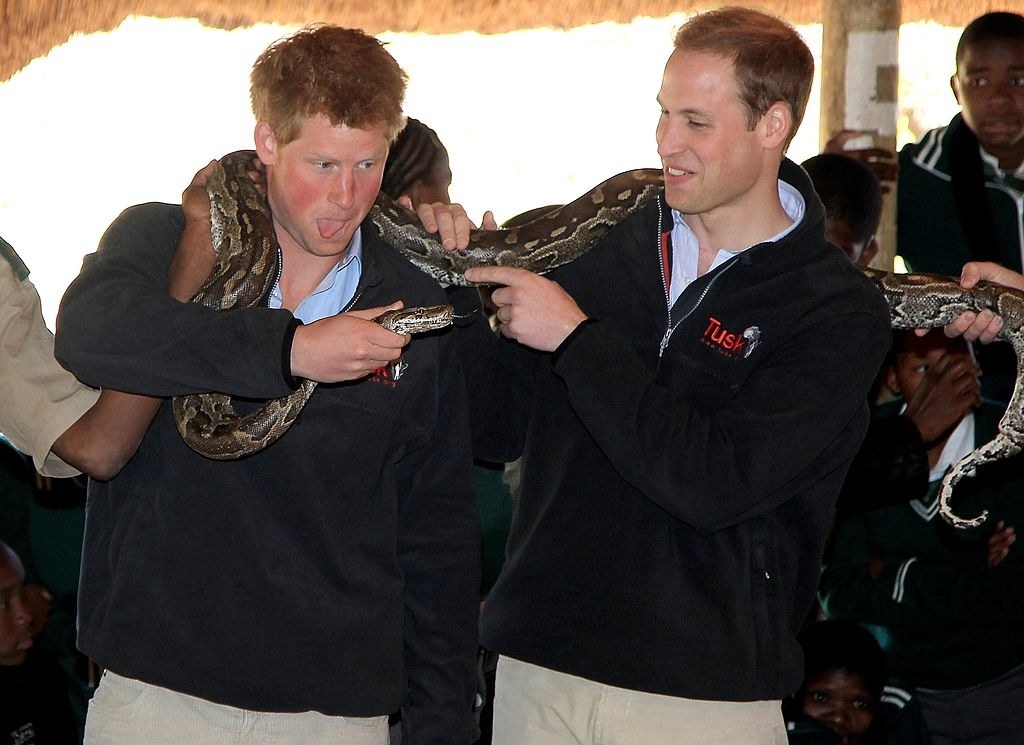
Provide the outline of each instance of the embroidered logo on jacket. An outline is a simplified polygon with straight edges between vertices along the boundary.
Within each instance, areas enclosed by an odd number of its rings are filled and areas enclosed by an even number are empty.
[[[760,330],[758,326],[752,326],[739,333],[731,332],[726,329],[719,320],[710,316],[701,341],[725,356],[734,359],[740,357],[746,358],[751,354],[760,342]]]
[[[382,384],[394,389],[397,385],[397,378],[401,376],[402,370],[398,372],[398,375],[394,375],[394,371],[391,364],[385,365],[378,368],[372,373],[368,379],[371,382]]]

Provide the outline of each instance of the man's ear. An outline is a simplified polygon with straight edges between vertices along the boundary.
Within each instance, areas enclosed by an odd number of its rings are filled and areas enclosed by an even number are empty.
[[[793,123],[792,111],[788,105],[780,100],[771,105],[762,117],[761,124],[764,134],[766,146],[772,149],[777,148],[784,148],[788,142]]]
[[[960,99],[959,84],[958,79],[956,74],[953,74],[950,78],[950,86],[956,100],[958,104],[963,105]]]
[[[264,165],[273,165],[276,160],[277,143],[273,130],[269,124],[265,122],[260,122],[255,125],[254,138],[257,155]]]

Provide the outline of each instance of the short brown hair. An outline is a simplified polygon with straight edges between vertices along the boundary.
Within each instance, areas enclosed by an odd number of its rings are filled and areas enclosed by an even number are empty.
[[[804,115],[813,80],[814,60],[809,48],[793,27],[774,17],[752,9],[739,7],[724,7],[693,16],[677,32],[674,42],[675,48],[718,55],[732,60],[740,99],[748,110],[748,123],[751,130],[774,103],[781,101],[791,107],[793,126],[789,139],[795,135]]]
[[[402,110],[407,76],[392,56],[386,51],[382,42],[360,30],[319,24],[305,27],[293,34],[271,44],[254,63],[250,76],[252,109],[257,121],[269,124],[277,141],[284,145],[295,139],[304,120],[322,114],[334,124],[363,129],[384,124],[389,142],[404,128],[405,120]]]

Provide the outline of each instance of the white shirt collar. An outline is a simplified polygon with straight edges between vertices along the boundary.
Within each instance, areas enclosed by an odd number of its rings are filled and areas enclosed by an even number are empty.
[[[332,270],[328,271],[320,282],[299,304],[293,315],[306,323],[310,323],[342,311],[354,297],[361,271],[362,251],[361,228],[356,230],[344,253]],[[272,308],[281,308],[284,301],[278,284],[274,285],[268,304]]]
[[[975,430],[974,413],[968,413],[958,424],[947,440],[936,464],[929,474],[929,481],[936,481],[943,477],[947,469],[969,454],[974,450]]]
[[[673,227],[671,239],[673,255],[669,302],[671,306],[685,287],[696,278],[699,258],[699,242],[679,211],[672,208]],[[785,212],[792,222],[787,228],[771,238],[766,242],[776,242],[791,232],[804,218],[806,211],[806,201],[797,189],[780,179],[778,183],[779,198]],[[714,269],[751,246],[736,249],[719,249],[708,271]]]
[[[1010,175],[1020,180],[1024,180],[1024,161],[1011,171],[1006,171],[1001,168],[997,157],[987,152],[984,148],[979,145],[979,151],[983,161],[989,165],[994,171],[996,175],[1000,178]]]

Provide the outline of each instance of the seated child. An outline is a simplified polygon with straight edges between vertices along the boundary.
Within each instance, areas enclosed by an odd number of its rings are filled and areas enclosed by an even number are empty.
[[[933,396],[932,407],[946,407],[950,424],[924,439],[929,483],[924,493],[892,493],[884,506],[857,514],[839,515],[834,532],[834,543],[823,568],[818,591],[826,616],[871,624],[883,644],[892,673],[914,685],[924,718],[934,742],[1024,743],[1024,709],[1020,705],[1024,682],[1024,637],[1019,633],[1024,615],[1024,554],[1013,544],[1014,529],[1024,524],[1024,460],[1018,455],[981,466],[955,486],[952,508],[958,515],[972,517],[987,509],[989,518],[976,528],[954,528],[938,516],[938,495],[942,476],[951,465],[996,435],[1004,407],[981,397],[976,367],[962,338],[950,339],[939,329],[920,337],[911,332],[895,332],[892,356],[886,368],[886,386],[900,398],[876,408],[875,417],[896,417],[918,398],[926,376],[937,370],[954,371],[945,395]]]
[[[930,743],[914,699],[903,687],[887,683],[887,664],[885,654],[869,631],[855,622],[826,620],[809,624],[798,637],[805,655],[805,675],[803,684],[795,696],[783,703],[790,745],[926,745]]]
[[[31,743],[35,745],[72,745],[78,741],[78,728],[71,710],[64,675],[56,662],[32,650],[32,616],[23,600],[24,570],[18,556],[0,540],[0,743]]]

